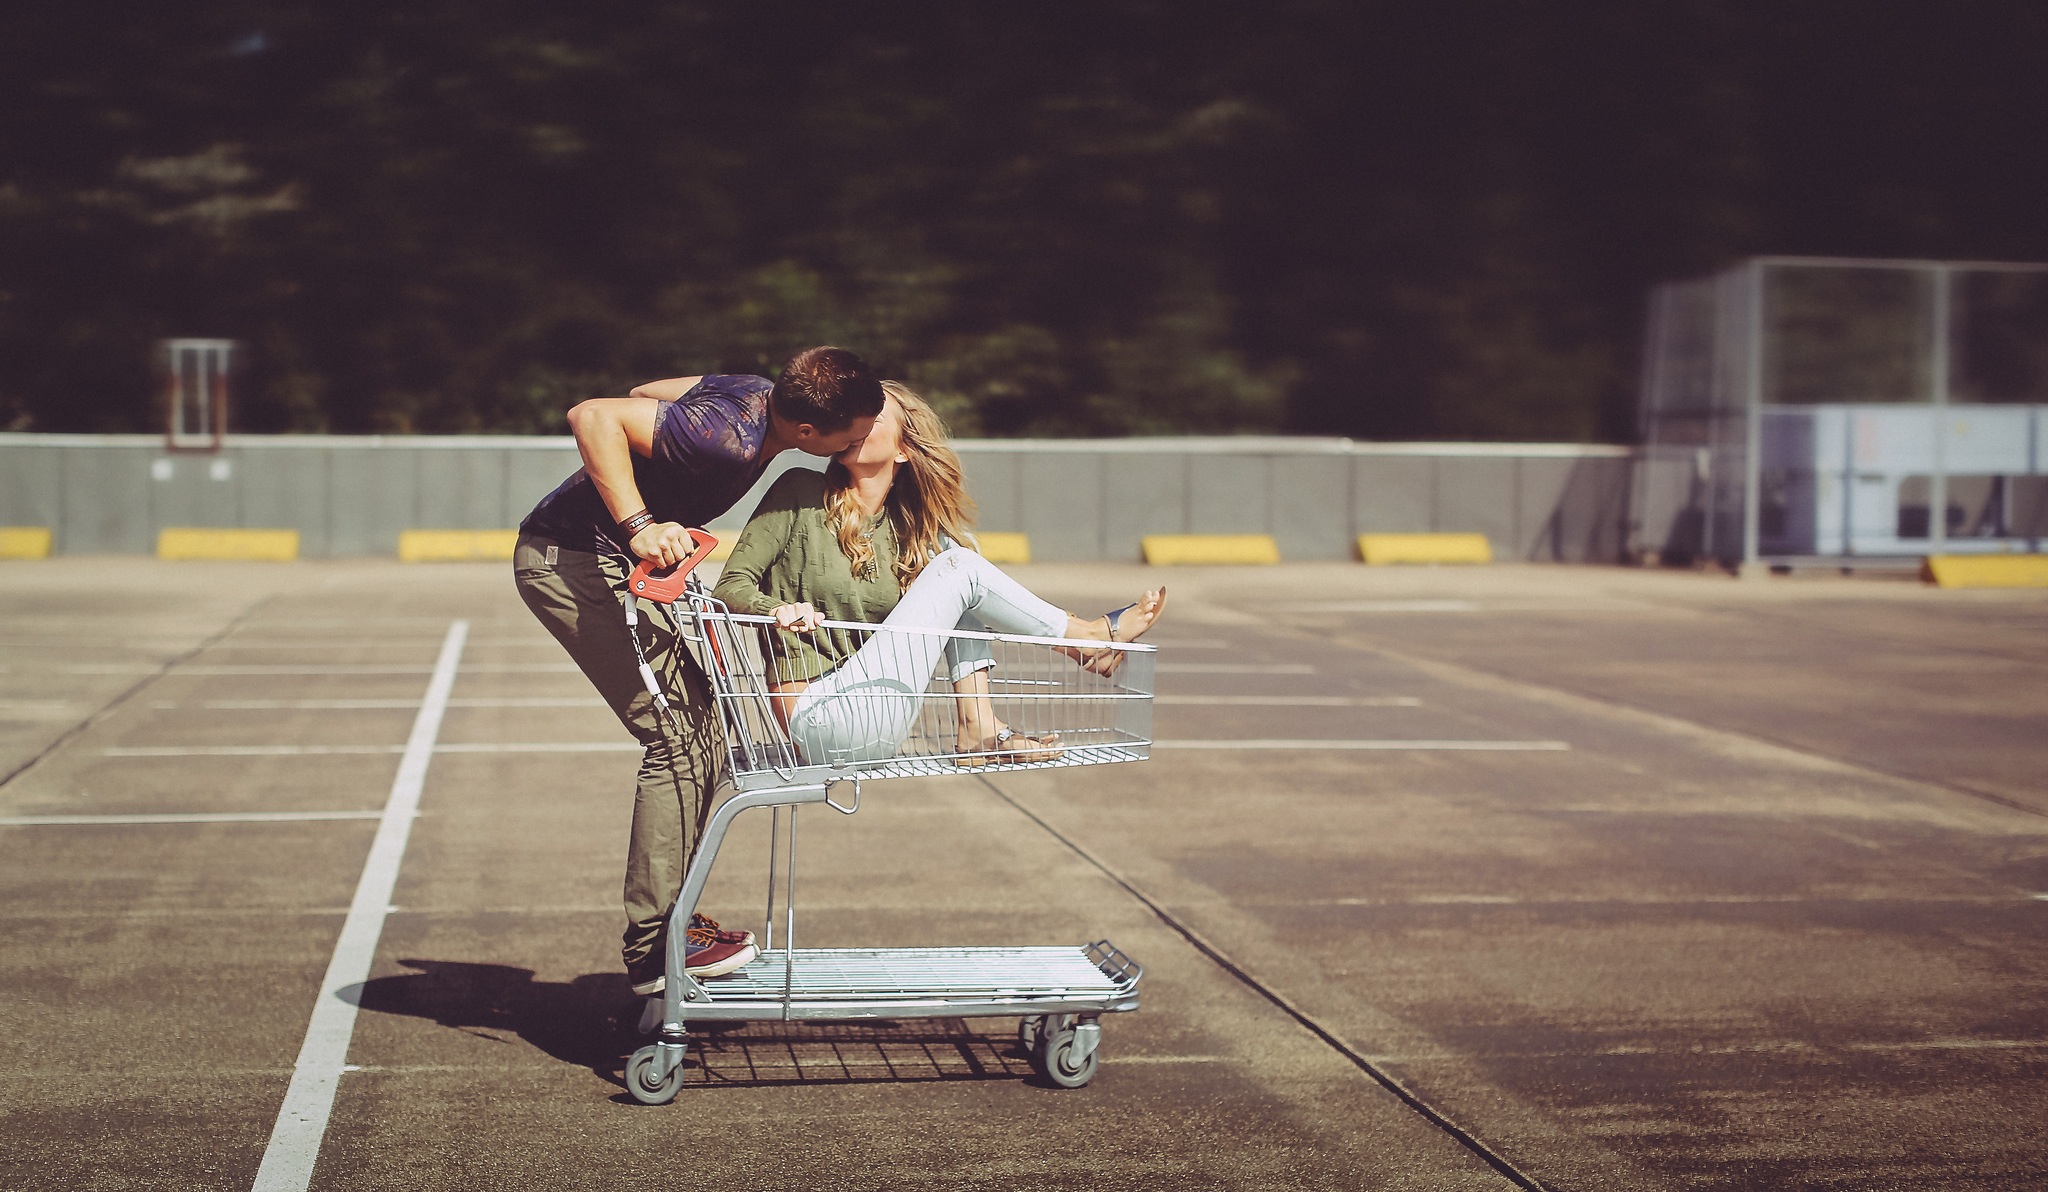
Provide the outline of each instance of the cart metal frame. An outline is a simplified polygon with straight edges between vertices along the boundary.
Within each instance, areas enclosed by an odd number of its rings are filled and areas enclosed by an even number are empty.
[[[684,1083],[690,1021],[801,1021],[1018,1016],[1020,1040],[1041,1072],[1062,1088],[1086,1085],[1100,1065],[1100,1016],[1137,1010],[1142,967],[1105,939],[1076,947],[1004,947],[801,949],[795,947],[797,813],[805,805],[822,804],[846,815],[858,811],[863,780],[946,774],[975,774],[1143,760],[1149,755],[1155,647],[962,631],[898,630],[885,626],[825,621],[823,631],[856,635],[902,632],[933,634],[990,658],[983,689],[1012,723],[1033,732],[1059,731],[1064,746],[1056,758],[1008,761],[961,751],[946,738],[957,730],[948,714],[962,697],[936,679],[922,692],[876,696],[877,701],[917,700],[916,724],[885,756],[811,758],[794,742],[778,710],[775,683],[790,662],[772,618],[734,613],[710,594],[693,570],[716,540],[696,530],[697,552],[664,577],[644,563],[632,574],[623,604],[644,679],[666,723],[676,730],[676,716],[639,643],[639,599],[663,604],[709,679],[730,758],[731,793],[711,815],[674,907],[667,939],[666,980],[653,1041],[632,1054],[624,1075],[630,1094],[648,1105],[672,1101]],[[735,819],[762,807],[771,812],[767,910],[759,957],[736,974],[700,980],[684,971],[687,927]],[[1107,649],[1123,657],[1111,677],[1089,674],[1061,651]],[[783,924],[778,948],[776,921],[779,858]]]

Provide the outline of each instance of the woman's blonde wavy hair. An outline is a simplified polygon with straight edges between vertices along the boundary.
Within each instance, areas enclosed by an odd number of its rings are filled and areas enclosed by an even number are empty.
[[[899,589],[907,589],[924,567],[940,552],[941,535],[964,547],[973,548],[972,528],[977,510],[965,490],[962,469],[943,422],[926,400],[896,381],[881,383],[887,399],[897,404],[901,417],[900,447],[908,462],[898,466],[884,509],[898,537],[898,558],[894,569]],[[861,531],[863,519],[848,471],[835,460],[826,466],[825,499],[829,524],[856,576],[871,572],[875,558],[872,543]]]

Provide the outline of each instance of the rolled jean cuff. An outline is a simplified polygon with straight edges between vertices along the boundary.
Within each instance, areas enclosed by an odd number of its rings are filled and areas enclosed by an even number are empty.
[[[950,681],[957,683],[979,671],[995,669],[996,663],[992,657],[982,657],[957,661],[951,666],[949,676]]]

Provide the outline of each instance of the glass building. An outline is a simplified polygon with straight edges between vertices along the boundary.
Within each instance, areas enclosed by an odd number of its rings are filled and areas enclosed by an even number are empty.
[[[1752,259],[1713,276],[1657,286],[1650,302],[1641,404],[1642,463],[1636,475],[1630,543],[1637,556],[1678,563],[1705,559],[1728,565],[1887,565],[1945,553],[2039,551],[2048,527],[2048,265],[1775,257]]]

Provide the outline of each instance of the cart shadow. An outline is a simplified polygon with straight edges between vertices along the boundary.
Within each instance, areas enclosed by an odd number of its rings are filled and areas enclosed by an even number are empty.
[[[940,1019],[851,1023],[701,1023],[693,1025],[687,1086],[698,1088],[995,1080],[1042,1082],[1005,1019],[983,1020],[986,1033],[965,1019]],[[507,1043],[511,1035],[558,1061],[581,1067],[623,1090],[625,1059],[646,1041],[636,1030],[643,1000],[633,994],[623,973],[584,974],[566,982],[537,981],[532,970],[508,965],[404,958],[398,963],[418,971],[372,979],[342,993],[362,1010],[420,1018],[488,1040]],[[632,1100],[622,1091],[615,1100]]]
[[[980,1020],[987,1026],[1000,1023],[1003,1030],[979,1030],[974,1023],[957,1017],[848,1023],[752,1023],[743,1030],[692,1034],[691,1064],[685,1079],[685,1089],[754,1088],[796,1085],[833,1085],[1008,1080],[1049,1084],[1035,1070],[1006,1019]]]

